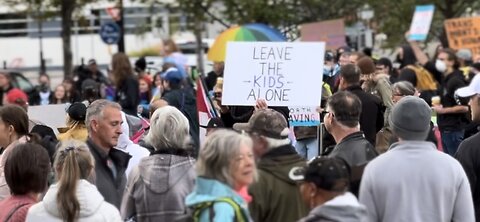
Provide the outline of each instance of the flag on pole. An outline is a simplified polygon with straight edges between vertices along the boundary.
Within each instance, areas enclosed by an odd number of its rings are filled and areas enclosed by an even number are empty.
[[[199,122],[200,130],[199,129],[200,135],[200,141],[202,141],[205,136],[206,132],[205,128],[211,118],[218,117],[218,115],[214,107],[212,102],[209,97],[206,90],[205,91],[203,76],[201,76],[197,79],[196,86],[197,84],[196,97],[196,102]]]
[[[197,109],[199,113],[203,113],[207,114],[208,118],[218,117],[218,116],[209,97],[208,96],[204,86],[202,77],[201,77],[197,79],[197,90],[196,95]]]

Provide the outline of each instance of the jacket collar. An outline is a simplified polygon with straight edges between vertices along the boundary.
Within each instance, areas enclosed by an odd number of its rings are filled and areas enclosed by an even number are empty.
[[[108,153],[105,152],[92,141],[91,138],[88,138],[87,143],[88,146],[91,147],[92,154],[98,157],[103,161],[106,163],[107,159],[111,158],[114,163],[119,167],[126,169],[129,161],[132,156],[125,152],[121,150],[112,147]]]
[[[272,149],[263,155],[262,158],[272,158],[280,156],[295,154],[297,154],[297,153],[294,148],[291,144],[289,144],[275,148]]]
[[[364,135],[365,134],[361,131],[357,131],[359,132],[355,132],[348,135],[341,140],[339,144],[345,142],[352,140],[358,139],[361,138],[365,138]]]
[[[108,157],[109,155],[110,154],[101,149],[98,145],[94,143],[92,139],[89,137],[87,140],[87,145],[92,148],[92,154],[93,154],[99,157],[103,160],[106,160]]]
[[[432,142],[424,141],[400,141],[395,143],[390,146],[389,150],[406,150],[417,149],[415,150],[423,149],[427,150],[428,149],[433,150],[437,150],[436,146]]]
[[[351,91],[362,90],[361,86],[357,84],[349,86],[344,90],[347,91]]]

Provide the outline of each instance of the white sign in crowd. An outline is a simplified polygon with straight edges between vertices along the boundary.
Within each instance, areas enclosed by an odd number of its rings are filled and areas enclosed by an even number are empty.
[[[253,106],[258,99],[265,99],[269,106],[286,106],[297,107],[302,106],[315,107],[320,105],[321,94],[319,89],[322,85],[325,43],[323,42],[229,42],[227,46],[227,51],[225,65],[223,94],[222,101],[223,105]]]

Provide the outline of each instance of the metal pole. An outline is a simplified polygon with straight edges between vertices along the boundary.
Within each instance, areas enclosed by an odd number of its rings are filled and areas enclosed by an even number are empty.
[[[42,25],[43,19],[42,19],[41,2],[40,5],[38,7],[38,24],[39,38],[40,56],[40,74],[45,73],[46,73],[45,60],[44,61],[43,50],[43,33],[42,28],[43,30],[43,23]]]
[[[118,45],[118,51],[121,52],[125,52],[125,47],[124,36],[125,32],[124,25],[124,15],[123,0],[119,0],[119,4],[120,16],[119,22],[118,20],[117,23],[120,27],[120,37],[119,41],[117,45]]]
[[[74,27],[75,31],[74,30],[75,36],[75,47],[74,62],[75,60],[74,64],[76,64],[78,61],[79,55],[80,57],[79,50],[79,32],[78,19],[75,19],[74,23]]]
[[[95,33],[93,29],[95,25],[94,20],[95,20],[95,16],[92,14],[90,18],[90,26],[91,30],[90,33],[90,42],[91,50],[90,48],[91,53],[90,58],[94,58],[94,37]]]
[[[319,149],[319,156],[321,156],[322,155],[324,150],[323,149],[323,125],[324,127],[323,123],[319,123],[321,124],[318,126],[317,137],[318,135]]]

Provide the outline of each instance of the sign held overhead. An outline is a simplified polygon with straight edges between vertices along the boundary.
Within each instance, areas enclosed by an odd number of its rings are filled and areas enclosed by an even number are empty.
[[[325,47],[325,43],[321,42],[296,43],[280,42],[230,42],[227,46],[227,52],[225,66],[222,105],[240,105],[249,106],[254,105],[258,99],[265,99],[270,106],[319,106],[321,98],[321,93],[315,93],[322,83],[322,78],[323,62]]]

